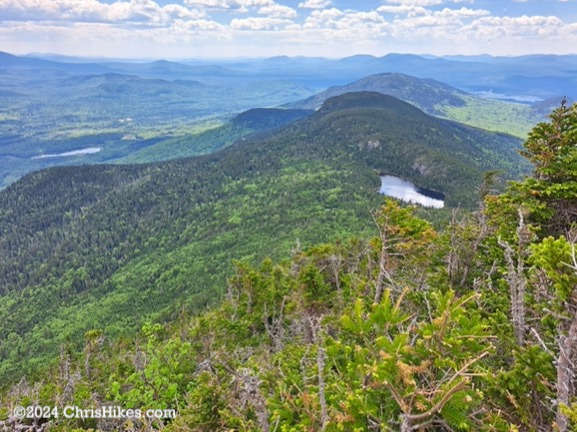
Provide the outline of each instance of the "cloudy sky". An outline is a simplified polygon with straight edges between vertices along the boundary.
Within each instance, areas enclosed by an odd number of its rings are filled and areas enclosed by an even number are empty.
[[[209,58],[266,57],[275,55],[341,57],[357,54],[385,55],[390,52],[424,54],[467,54],[518,55],[536,53],[577,53],[577,0],[0,0],[0,51],[21,54],[32,52],[88,56],[147,58]]]

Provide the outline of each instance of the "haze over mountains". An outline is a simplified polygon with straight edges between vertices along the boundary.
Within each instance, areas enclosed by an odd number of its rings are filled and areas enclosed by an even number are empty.
[[[469,92],[489,91],[511,97],[516,96],[546,98],[552,96],[564,96],[577,98],[577,85],[575,74],[577,67],[577,55],[536,55],[513,57],[471,56],[452,56],[440,57],[405,54],[391,54],[381,57],[359,55],[335,60],[320,58],[276,57],[260,60],[215,62],[194,60],[162,61],[143,63],[111,63],[100,61],[92,63],[81,62],[74,58],[66,58],[63,64],[61,57],[46,56],[50,61],[34,57],[16,58],[3,54],[0,58],[0,63],[25,68],[30,66],[84,73],[130,73],[149,78],[193,79],[198,78],[226,79],[228,83],[238,82],[260,76],[269,79],[288,79],[314,87],[327,87],[333,85],[343,85],[369,75],[386,72],[397,72],[421,78],[431,78]]]
[[[179,62],[160,61],[148,62],[92,61],[54,56],[15,56],[0,52],[0,93],[3,103],[0,114],[0,187],[7,186],[28,172],[56,165],[95,163],[149,162],[206,153],[226,146],[252,131],[249,127],[242,131],[228,121],[246,109],[280,106],[317,109],[327,97],[350,91],[375,91],[396,96],[432,114],[490,130],[511,133],[521,138],[565,96],[574,97],[576,61],[574,56],[532,56],[516,58],[458,57],[449,59],[392,54],[384,57],[356,56],[338,60],[279,57],[261,60],[212,63],[199,61]],[[495,97],[533,102],[537,105],[499,102]],[[478,97],[465,91],[479,91],[491,99]],[[525,83],[535,82],[535,88]]]

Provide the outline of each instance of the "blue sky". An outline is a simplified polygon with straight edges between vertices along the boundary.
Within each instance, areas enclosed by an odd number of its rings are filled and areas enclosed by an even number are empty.
[[[18,54],[37,52],[85,56],[148,58],[216,58],[267,57],[276,55],[338,57],[360,54],[384,55],[390,52],[440,55],[451,54],[466,54],[519,55],[541,53],[577,53],[577,0],[212,0],[0,0],[0,50]]]

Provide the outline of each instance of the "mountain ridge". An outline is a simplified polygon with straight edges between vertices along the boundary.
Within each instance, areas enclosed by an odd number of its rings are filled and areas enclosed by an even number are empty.
[[[304,245],[325,241],[372,229],[370,212],[383,200],[378,194],[380,170],[393,173],[446,194],[448,206],[474,206],[476,191],[485,169],[509,169],[512,175],[519,175],[518,139],[489,133],[431,117],[402,101],[375,92],[342,95],[327,102],[326,108],[264,135],[247,138],[218,152],[193,158],[139,165],[101,165],[53,168],[29,174],[0,193],[0,284],[4,301],[0,305],[2,351],[23,353],[17,362],[4,358],[0,370],[3,379],[34,371],[54,358],[59,345],[80,343],[84,332],[97,328],[112,337],[133,332],[146,320],[161,320],[173,315],[176,307],[198,312],[223,294],[215,288],[224,286],[231,259],[258,260],[266,255],[281,257],[299,239]],[[501,148],[498,158],[489,156]]]
[[[370,91],[391,95],[406,102],[412,103],[427,113],[433,115],[437,115],[440,113],[434,109],[434,105],[441,104],[445,99],[453,106],[464,106],[466,102],[455,95],[466,95],[467,93],[456,89],[432,79],[420,79],[405,74],[397,73],[383,73],[365,77],[352,83],[342,86],[335,86],[331,87],[325,91],[301,101],[287,105],[303,108],[316,109],[320,107],[328,98],[351,92]],[[424,100],[430,103],[424,103],[422,98],[419,103],[412,102],[411,97],[415,92],[424,93]]]
[[[301,101],[285,104],[288,108],[317,109],[329,98],[351,92],[372,91],[393,96],[412,104],[428,114],[457,121],[496,132],[511,133],[519,137],[525,137],[532,125],[546,118],[542,112],[533,111],[530,106],[480,98],[458,89],[432,79],[424,79],[400,73],[391,72],[371,75],[343,86],[335,86]],[[509,124],[505,119],[512,118]]]

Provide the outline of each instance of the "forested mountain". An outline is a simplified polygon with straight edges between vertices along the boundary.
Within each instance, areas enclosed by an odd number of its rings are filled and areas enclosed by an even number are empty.
[[[496,195],[484,184],[482,205],[473,212],[454,210],[448,227],[440,230],[414,215],[414,211],[389,200],[370,217],[360,217],[357,229],[370,222],[373,231],[314,246],[293,245],[288,260],[265,259],[257,266],[239,262],[225,287],[227,296],[219,305],[192,317],[183,308],[170,325],[146,323],[136,338],[112,342],[103,325],[86,332],[81,352],[70,340],[62,344],[58,364],[40,376],[22,380],[3,393],[0,425],[8,430],[181,432],[269,431],[420,431],[443,432],[479,430],[485,432],[538,431],[570,432],[577,427],[577,233],[577,135],[577,106],[563,105],[552,114],[550,122],[536,125],[521,152],[533,165],[533,173]],[[361,124],[360,113],[380,111],[381,123],[388,119],[415,127],[411,120],[426,123],[427,116],[392,98],[369,93],[332,98],[315,115],[265,140],[244,144],[247,166],[259,172],[245,192],[264,193],[269,202],[279,198],[256,182],[263,176],[274,182],[265,165],[251,165],[270,150],[281,153],[281,160],[266,159],[277,173],[283,170],[282,187],[306,207],[305,196],[319,207],[315,221],[327,211],[340,213],[336,226],[328,216],[318,228],[348,227],[347,212],[337,204],[342,197],[350,210],[355,210],[355,197],[367,192],[355,178],[364,175],[366,163],[345,144],[322,149],[324,126],[337,127],[341,113],[353,117],[348,128]],[[68,405],[100,409],[109,405],[141,410],[141,418],[64,418],[61,407]],[[53,169],[25,179],[14,187],[42,187],[49,177],[67,178],[66,186],[73,189],[76,182],[90,185],[79,169]],[[20,419],[9,410],[16,405],[58,407],[41,418]],[[281,220],[261,219],[260,232],[266,238],[281,221],[288,229],[295,208],[285,201]],[[236,145],[216,155],[182,163],[199,167],[204,163],[214,167],[239,154]],[[178,271],[160,274],[164,286],[173,286],[187,266],[194,266],[198,256],[182,255]],[[324,200],[312,186],[330,183],[346,172],[335,200]],[[295,153],[281,151],[283,146],[304,151],[311,170],[283,163],[299,159]],[[242,247],[251,240],[250,232],[229,230],[236,236],[230,247]],[[155,274],[142,265],[124,279],[143,277],[150,284]],[[137,184],[139,173],[120,170],[126,188]],[[174,410],[175,416],[165,412],[155,419],[145,416],[148,409]],[[227,185],[242,178],[230,162]],[[115,188],[114,170],[106,172],[107,188]],[[317,142],[306,134],[313,130],[319,133]],[[333,160],[332,171],[318,171]],[[91,175],[106,167],[89,167]],[[357,188],[353,193],[346,188],[349,181]],[[289,145],[291,133],[300,140]],[[322,174],[321,182],[313,184],[316,174]],[[150,166],[146,181],[155,176]],[[221,190],[221,201],[231,188]],[[105,302],[91,311],[98,314]],[[52,188],[62,180],[52,179]],[[129,292],[133,302],[140,298]],[[82,215],[90,219],[89,208]]]
[[[368,91],[376,92],[390,95],[419,107],[423,111],[431,115],[440,115],[435,106],[446,105],[455,107],[464,106],[466,102],[463,98],[467,93],[431,79],[422,79],[398,73],[385,73],[369,76],[343,86],[336,86],[302,101],[289,104],[303,108],[317,109],[329,98],[351,92]]]
[[[232,258],[259,259],[266,255],[281,256],[298,240],[305,245],[375,229],[371,214],[381,200],[378,194],[380,172],[392,173],[446,194],[447,206],[475,207],[484,170],[503,169],[507,176],[518,176],[527,169],[516,152],[520,142],[513,137],[491,133],[428,116],[416,108],[390,96],[367,92],[348,94],[327,100],[318,112],[266,135],[247,139],[214,154],[184,160],[135,166],[107,166],[59,167],[31,174],[0,193],[0,284],[3,298],[0,307],[2,360],[0,377],[15,379],[49,361],[63,342],[78,343],[84,332],[97,327],[110,337],[132,332],[146,320],[169,318],[179,307],[195,311],[220,298]],[[250,124],[277,119],[259,111],[247,113],[236,120]]]
[[[474,126],[489,130],[510,133],[524,139],[535,123],[545,119],[552,109],[558,106],[560,99],[551,107],[547,110],[537,110],[525,105],[481,98],[431,79],[423,79],[398,73],[383,73],[366,77],[346,85],[331,87],[325,91],[301,101],[287,104],[288,107],[296,108],[317,109],[329,98],[351,92],[372,91],[390,95],[416,106],[428,114],[447,118]]]
[[[175,138],[162,140],[157,143],[153,143],[140,150],[136,150],[121,158],[115,160],[116,163],[143,163],[155,160],[168,160],[212,153],[230,145],[238,140],[243,139],[249,135],[270,131],[312,114],[313,110],[299,109],[255,108],[236,115],[230,120],[221,125],[196,134]]]
[[[60,58],[41,59],[0,53],[0,188],[4,188],[27,173],[52,166],[128,162],[144,163],[200,154],[228,145],[246,133],[228,123],[233,116],[247,109],[274,107],[305,100],[300,107],[317,109],[326,98],[353,91],[375,91],[391,95],[411,103],[428,113],[484,129],[512,134],[524,140],[533,124],[544,119],[551,107],[550,102],[532,107],[527,104],[511,103],[468,94],[434,80],[416,78],[405,74],[442,79],[451,84],[464,77],[484,96],[538,102],[546,98],[570,95],[573,87],[565,84],[565,79],[555,74],[551,64],[563,64],[570,72],[573,59],[569,56],[549,61],[521,58],[518,62],[456,61],[397,55],[383,57],[359,56],[338,60],[284,57],[217,64],[199,61],[181,63],[172,61],[130,62]],[[499,96],[492,83],[509,79],[511,74],[526,74],[529,64],[536,74],[543,73],[561,83],[555,92],[544,90],[539,95],[507,92]],[[465,83],[459,82],[458,88],[470,89]],[[545,89],[549,81],[541,77]],[[323,91],[335,84],[340,86]]]

